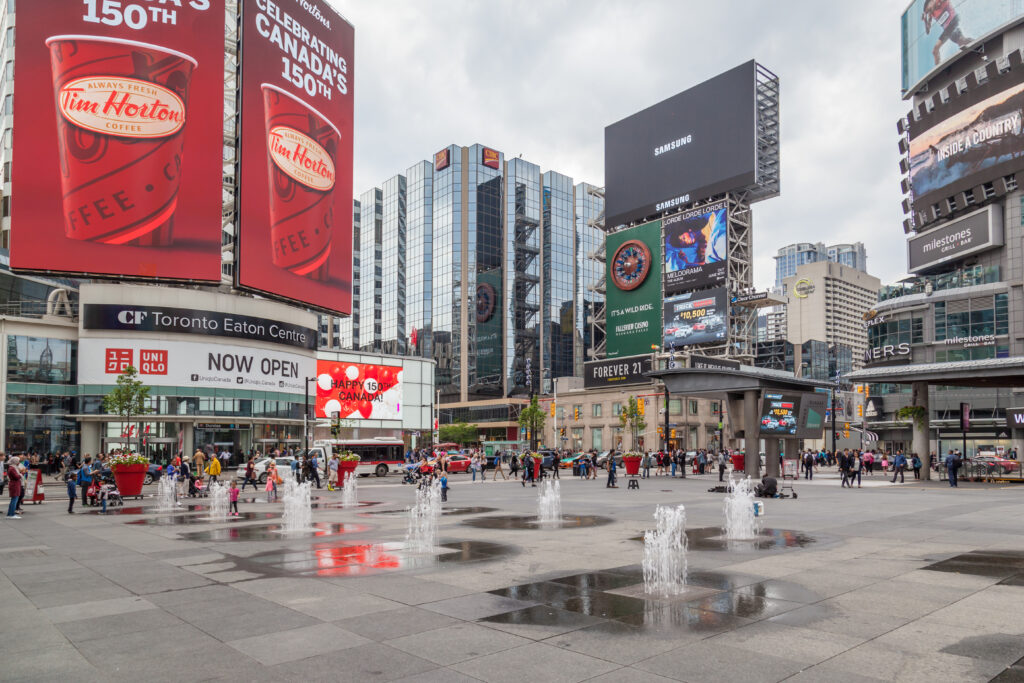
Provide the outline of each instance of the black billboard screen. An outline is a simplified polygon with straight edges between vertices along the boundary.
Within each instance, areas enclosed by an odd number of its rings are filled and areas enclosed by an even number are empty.
[[[641,219],[719,193],[754,184],[756,161],[755,123],[756,63],[752,60],[605,128],[605,190],[606,224],[611,227]]]
[[[910,182],[913,195],[916,226],[922,226],[936,219],[928,208],[951,196],[1024,169],[1024,66],[1018,66],[1005,75],[991,80],[958,96],[919,119],[910,118],[909,134]],[[948,213],[941,209],[939,218]]]
[[[727,319],[727,295],[724,287],[707,290],[664,299],[664,345],[666,349],[680,348],[687,346],[721,341],[725,339],[728,330]]]
[[[645,373],[652,371],[652,359],[650,355],[628,357],[588,362],[584,363],[584,387],[588,389],[606,387],[616,385],[620,386],[646,383],[650,382],[650,378],[646,377]]]

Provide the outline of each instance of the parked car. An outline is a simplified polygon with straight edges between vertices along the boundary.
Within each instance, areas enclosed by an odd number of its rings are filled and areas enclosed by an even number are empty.
[[[604,468],[610,454],[614,454],[615,462],[617,466],[622,466],[622,453],[618,451],[606,450],[598,455],[595,461],[596,468]]]
[[[1020,464],[1016,461],[993,455],[979,455],[970,460],[976,471],[981,468],[984,468],[986,474],[1002,474],[1018,472],[1020,468]]]
[[[452,474],[462,472],[464,473],[469,471],[471,463],[471,457],[461,454],[453,454],[447,456],[448,468],[448,472]],[[424,473],[428,473],[434,470],[437,465],[437,458],[428,461],[420,466],[420,471]]]
[[[144,484],[149,485],[159,480],[163,474],[163,466],[150,463],[144,480]]]
[[[254,466],[254,475],[260,484],[265,484],[267,480],[267,465],[273,458],[264,457],[255,461]],[[292,462],[295,458],[285,456],[274,459],[277,469],[281,472],[290,471]],[[240,482],[245,480],[246,465],[242,464],[237,469],[236,477]]]

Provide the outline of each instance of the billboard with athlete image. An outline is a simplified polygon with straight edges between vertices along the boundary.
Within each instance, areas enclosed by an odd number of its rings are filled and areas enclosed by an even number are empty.
[[[237,286],[325,311],[346,315],[351,312],[352,234],[353,70],[354,28],[324,0],[250,0],[242,4],[241,29],[241,104]]]
[[[722,201],[707,206],[673,215],[663,219],[665,296],[723,283],[726,279],[727,237],[727,211],[726,202]]]
[[[152,12],[137,3],[53,0],[32,0],[18,5],[14,117],[21,125],[14,128],[11,180],[11,267],[17,270],[66,273],[94,277],[154,278],[184,281],[220,282],[222,193],[224,0],[185,0]]]
[[[902,16],[902,87],[905,97],[910,97],[924,81],[965,50],[1014,22],[1024,18],[1024,0],[913,0]]]

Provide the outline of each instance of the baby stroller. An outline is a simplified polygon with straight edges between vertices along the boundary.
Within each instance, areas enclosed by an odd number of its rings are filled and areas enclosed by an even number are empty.
[[[411,484],[415,485],[418,484],[420,479],[422,479],[422,475],[419,471],[419,467],[415,464],[408,464],[404,466],[404,476],[402,480],[402,484]]]
[[[101,496],[105,494],[108,506],[122,506],[123,508],[124,503],[123,499],[115,483],[110,483],[108,484],[104,484],[101,488]]]
[[[194,482],[194,493],[195,497],[204,498],[208,497],[208,487],[204,484],[202,480],[197,478]]]

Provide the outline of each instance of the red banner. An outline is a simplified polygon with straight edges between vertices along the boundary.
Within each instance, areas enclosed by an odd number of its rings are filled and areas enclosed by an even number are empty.
[[[13,133],[11,264],[15,269],[97,275],[211,281],[220,281],[222,192],[224,0],[187,0],[158,6],[114,0],[33,0],[19,5],[17,15],[15,120],[19,122]]]
[[[320,418],[363,419],[401,419],[402,367],[341,361],[317,360],[317,375],[316,416]]]
[[[323,0],[249,0],[242,5],[242,76],[238,286],[343,315],[351,313],[352,235],[353,65],[354,29]]]

